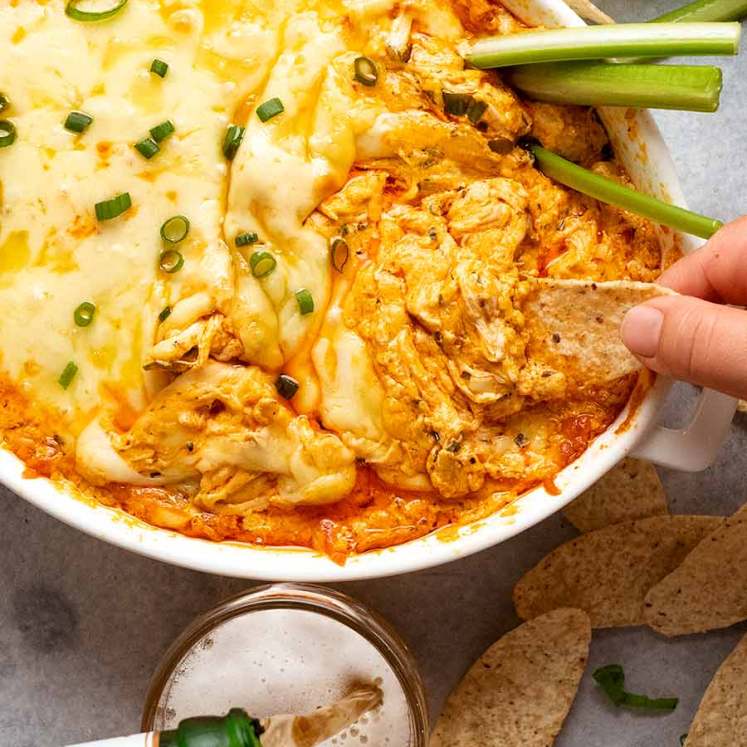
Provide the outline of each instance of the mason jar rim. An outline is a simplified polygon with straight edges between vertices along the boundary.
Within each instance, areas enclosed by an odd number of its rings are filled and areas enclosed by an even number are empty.
[[[410,725],[411,747],[427,747],[429,732],[428,710],[424,686],[413,655],[405,642],[388,621],[359,601],[339,591],[314,584],[298,583],[276,583],[257,586],[232,596],[198,617],[177,637],[164,654],[151,678],[146,696],[141,725],[142,731],[151,731],[157,728],[160,701],[174,673],[193,646],[222,624],[241,615],[272,609],[293,609],[315,612],[345,625],[356,632],[377,649],[395,674],[407,702]]]

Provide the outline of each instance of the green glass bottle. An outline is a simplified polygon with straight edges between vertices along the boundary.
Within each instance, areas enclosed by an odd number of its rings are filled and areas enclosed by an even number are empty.
[[[224,717],[210,716],[189,718],[180,722],[176,729],[161,732],[158,741],[158,747],[261,747],[260,737],[262,729],[258,721],[252,718],[242,708],[233,708]]]

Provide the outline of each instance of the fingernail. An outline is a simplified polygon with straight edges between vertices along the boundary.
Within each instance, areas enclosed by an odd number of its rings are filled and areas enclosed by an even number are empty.
[[[634,354],[648,358],[654,357],[657,353],[663,322],[663,314],[659,309],[646,305],[641,305],[633,308],[626,313],[621,326],[621,336],[624,343]]]

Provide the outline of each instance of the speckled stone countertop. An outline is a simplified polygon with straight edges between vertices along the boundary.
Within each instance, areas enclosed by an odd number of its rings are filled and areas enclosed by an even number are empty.
[[[0,555],[0,742],[3,747],[48,747],[108,735],[99,733],[102,723],[109,735],[133,732],[138,724],[148,679],[169,642],[197,615],[228,595],[249,587],[251,582],[215,577],[172,567],[125,552],[84,535],[52,519],[5,490],[0,490],[0,514],[3,527]],[[517,622],[511,603],[511,589],[518,576],[574,532],[557,515],[507,543],[457,563],[399,578],[342,584],[338,587],[372,605],[390,620],[413,646],[426,682],[433,712],[476,655]],[[673,715],[649,717],[609,709],[597,695],[588,672],[558,745],[562,747],[676,747],[713,672],[747,627],[743,625],[719,633],[669,641],[641,628],[595,632],[589,668],[618,660],[625,664],[631,690],[654,683],[682,699]],[[660,113],[656,115],[672,151],[691,208],[726,220],[747,211],[747,144],[742,106],[747,99],[747,54],[737,60],[723,61],[726,88],[718,114]],[[700,474],[662,472],[674,512],[729,513],[747,498],[747,419],[738,415],[715,466]],[[674,0],[600,0],[599,5],[621,21],[647,18],[680,4]]]

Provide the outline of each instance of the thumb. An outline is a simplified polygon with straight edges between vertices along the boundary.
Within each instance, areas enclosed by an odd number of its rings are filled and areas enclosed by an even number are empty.
[[[716,389],[738,397],[747,398],[747,311],[716,304],[689,296],[662,296],[635,307],[626,313],[621,326],[621,335],[624,343],[643,364],[654,371],[696,384]]]

